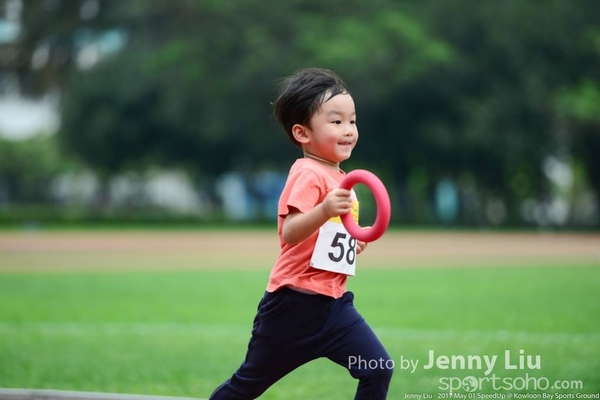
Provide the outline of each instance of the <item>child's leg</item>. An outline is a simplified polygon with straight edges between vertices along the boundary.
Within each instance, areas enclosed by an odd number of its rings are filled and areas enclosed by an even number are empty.
[[[337,303],[331,313],[330,321],[322,331],[323,339],[321,350],[321,355],[325,356],[346,368],[353,377],[359,380],[355,400],[362,399],[386,399],[387,394],[393,371],[394,363],[381,343],[372,330],[353,305],[353,296],[352,292],[347,292]]]
[[[283,289],[274,293],[266,293],[260,304],[254,323],[252,335],[244,362],[231,378],[216,389],[210,398],[212,400],[248,400],[257,398],[273,384],[291,371],[316,357],[316,347],[317,334],[323,322],[322,317],[323,309],[333,300],[324,296],[314,296],[301,294],[287,289]]]
[[[263,393],[272,385],[284,376],[300,365],[308,361],[293,358],[288,349],[271,346],[259,338],[253,337],[250,341],[245,361],[243,363],[233,376],[217,388],[211,396],[209,400],[252,400],[257,398]]]

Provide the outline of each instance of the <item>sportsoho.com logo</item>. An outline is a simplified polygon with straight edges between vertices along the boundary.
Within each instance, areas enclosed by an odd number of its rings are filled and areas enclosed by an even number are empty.
[[[468,393],[472,393],[478,391],[491,389],[495,391],[504,390],[508,391],[513,390],[519,391],[528,390],[579,390],[583,389],[583,382],[579,380],[560,380],[552,381],[545,377],[534,377],[526,373],[524,377],[500,377],[493,374],[483,377],[467,376],[463,378],[455,377],[443,377],[439,379],[440,384],[439,389],[451,393],[462,390]]]

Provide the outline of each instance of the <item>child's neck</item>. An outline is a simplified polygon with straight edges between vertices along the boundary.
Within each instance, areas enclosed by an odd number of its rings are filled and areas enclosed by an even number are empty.
[[[340,170],[339,163],[335,163],[323,158],[310,153],[305,151],[304,153],[304,157],[307,158],[314,160],[328,168],[337,172]]]

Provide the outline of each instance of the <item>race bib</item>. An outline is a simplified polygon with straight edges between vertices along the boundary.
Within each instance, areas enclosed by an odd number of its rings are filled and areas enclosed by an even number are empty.
[[[310,264],[311,267],[323,270],[354,276],[356,264],[356,251],[357,241],[348,233],[343,224],[340,217],[334,217],[329,220],[323,225],[320,228]],[[353,218],[358,224],[358,201],[353,200],[352,211]]]

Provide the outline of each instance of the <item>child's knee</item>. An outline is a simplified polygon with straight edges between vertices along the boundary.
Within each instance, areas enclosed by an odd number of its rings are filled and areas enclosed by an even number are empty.
[[[392,377],[394,368],[394,363],[392,359],[380,358],[377,360],[370,360],[366,362],[361,360],[355,365],[350,365],[349,371],[353,377],[362,381],[365,380],[373,382],[389,383]]]
[[[393,373],[394,368],[393,361],[390,359],[383,363],[381,367],[376,369],[371,370],[371,379],[379,382],[388,384],[391,380]]]

